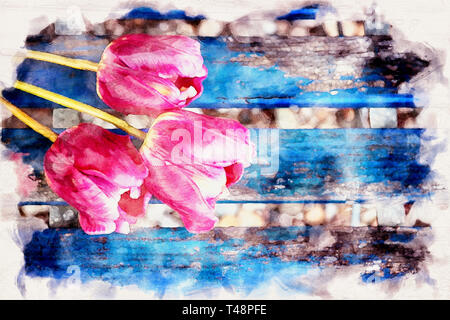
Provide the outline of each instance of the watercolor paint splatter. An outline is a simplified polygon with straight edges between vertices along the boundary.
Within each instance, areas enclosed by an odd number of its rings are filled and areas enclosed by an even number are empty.
[[[395,292],[411,279],[432,288],[435,284],[430,247],[444,233],[437,223],[426,218],[427,207],[448,208],[442,160],[446,143],[442,129],[422,120],[434,98],[424,92],[422,79],[436,75],[441,59],[440,53],[420,43],[402,44],[400,34],[371,6],[356,20],[340,19],[340,6],[310,3],[272,12],[260,10],[227,22],[212,18],[208,12],[135,6],[100,21],[85,23],[75,11],[25,37],[25,57],[15,66],[16,82],[2,90],[2,97],[60,137],[84,127],[100,128],[106,140],[95,148],[99,135],[84,143],[82,132],[72,141],[81,141],[71,149],[57,148],[50,140],[9,116],[2,121],[1,142],[9,161],[21,162],[11,170],[18,176],[20,195],[10,199],[8,208],[27,221],[18,223],[23,263],[16,286],[23,298],[31,296],[33,283],[46,280],[55,297],[70,284],[108,295],[133,288],[157,298],[213,297],[352,297],[351,290],[336,291],[336,283],[351,281],[369,296],[372,289],[389,287],[387,294]],[[66,108],[73,102],[97,109],[88,115]],[[200,132],[200,141],[209,129],[214,140],[198,143],[196,121],[207,124]],[[186,128],[189,143],[183,147],[173,133]],[[108,154],[109,144],[127,139],[126,147]],[[173,146],[189,156],[174,166]],[[51,164],[45,165],[46,154],[53,151]],[[242,129],[239,133],[225,134],[229,128]],[[222,152],[220,157],[210,157],[211,150]],[[93,207],[102,214],[85,215]],[[135,215],[136,203],[146,208]],[[164,54],[177,57],[167,64]],[[96,183],[76,183],[82,177]],[[70,189],[71,197],[64,197],[62,190]],[[143,163],[152,170],[137,170]],[[50,61],[57,55],[64,63]],[[127,41],[140,43],[126,48]],[[197,154],[199,145],[206,148]]]

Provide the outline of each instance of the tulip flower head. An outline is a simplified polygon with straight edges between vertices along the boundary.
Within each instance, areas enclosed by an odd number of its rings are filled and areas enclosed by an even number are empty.
[[[179,35],[169,36],[153,36],[145,34],[129,34],[114,40],[103,52],[97,73],[97,91],[102,100],[112,108],[126,114],[142,114],[154,116],[166,111],[180,109],[187,105],[200,96],[203,90],[202,81],[207,77],[207,70],[203,63],[203,59],[201,55],[199,42],[188,37]]]
[[[44,169],[47,180],[53,191],[79,211],[79,219],[82,229],[88,234],[108,234],[114,232],[129,233],[129,223],[135,223],[138,217],[144,215],[146,206],[151,196],[142,184],[148,173],[142,158],[137,150],[132,144],[129,137],[118,135],[93,124],[84,123],[69,129],[61,133],[46,154],[44,160]]]
[[[140,150],[150,174],[144,183],[148,191],[157,198],[171,207],[179,213],[186,228],[191,232],[196,233],[208,231],[213,228],[217,220],[214,213],[216,201],[223,192],[242,177],[245,167],[249,166],[254,153],[254,147],[250,139],[249,130],[236,121],[228,119],[214,117],[198,114],[184,110],[161,114],[152,125]]]

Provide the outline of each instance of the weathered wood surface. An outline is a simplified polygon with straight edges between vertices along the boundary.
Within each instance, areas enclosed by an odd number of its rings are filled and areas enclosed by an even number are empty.
[[[201,14],[199,15],[191,16],[180,10],[170,10],[166,12],[161,12],[149,7],[135,7],[118,20],[125,26],[126,22],[139,19],[142,28],[142,20],[159,21],[178,20],[178,19],[194,23],[194,24],[206,19],[208,18]],[[326,7],[325,5],[311,4],[285,13],[275,18],[278,20],[285,20],[289,21],[300,20],[314,20],[319,10]]]
[[[301,227],[241,228],[215,228],[206,234],[189,234],[184,228],[139,229],[128,235],[87,236],[81,229],[50,229],[36,233],[24,249],[25,273],[30,276],[51,277],[62,280],[87,282],[99,279],[118,286],[135,285],[143,289],[155,291],[160,297],[172,289],[188,294],[200,289],[225,288],[230,291],[248,293],[275,280],[286,288],[308,292],[311,288],[308,271],[320,271],[320,281],[330,280],[336,270],[349,265],[360,266],[362,281],[376,282],[418,272],[429,255],[427,246],[432,234],[428,228],[339,228]],[[238,108],[329,107],[338,108],[415,107],[413,95],[397,93],[398,85],[419,73],[430,64],[411,53],[394,53],[390,36],[342,37],[236,37],[228,36],[214,38],[199,38],[209,72],[203,96],[193,103],[191,107],[210,108]],[[302,202],[313,201],[336,202],[390,199],[399,196],[407,200],[430,195],[435,187],[428,179],[430,167],[418,161],[423,133],[421,129],[258,130],[254,128],[251,135],[259,151],[258,161],[249,168],[241,181],[222,202]],[[94,72],[76,70],[39,61],[26,60],[18,67],[18,79],[101,108],[109,108],[96,96]],[[21,204],[66,205],[48,187],[42,177],[42,159],[51,142],[28,129],[2,129],[2,142],[13,151],[24,153],[24,160],[35,168],[34,178],[40,181],[39,191]],[[27,39],[27,48],[95,61],[99,61],[102,51],[112,39],[111,35],[48,36],[44,34]],[[21,108],[57,108],[61,106],[17,90],[6,90],[3,95]],[[142,17],[129,15],[122,23],[133,24],[133,19]],[[69,219],[73,227],[77,227],[75,219]]]
[[[229,228],[215,228],[208,233],[195,235],[188,233],[184,228],[140,229],[128,235],[113,234],[105,236],[88,236],[79,229],[48,229],[34,234],[32,240],[25,248],[25,271],[27,275],[87,282],[100,279],[119,286],[136,285],[143,289],[155,291],[162,296],[171,289],[182,290],[185,294],[200,289],[223,287],[233,291],[250,293],[254,289],[274,279],[293,290],[308,290],[308,272],[319,267],[320,272],[351,265],[361,265],[361,280],[368,282],[381,281],[420,271],[422,262],[428,257],[427,245],[432,237],[429,228],[381,228],[367,227],[355,228],[345,227],[330,229],[318,227],[258,228]],[[334,273],[327,273],[327,279],[331,280]]]
[[[397,94],[397,86],[422,70],[429,64],[412,53],[394,53],[390,36],[346,37],[245,37],[224,36],[215,38],[199,38],[209,72],[202,97],[193,103],[193,107],[211,108],[228,107],[264,108],[325,106],[334,107],[414,107],[413,95]],[[225,200],[236,201],[339,201],[389,197],[400,194],[409,197],[428,195],[432,188],[426,180],[430,168],[417,162],[420,150],[421,130],[401,131],[362,131],[352,130],[291,131],[287,130],[254,130],[253,135],[261,152],[257,163],[248,169],[245,176]],[[18,79],[102,108],[107,108],[97,96],[95,88],[95,73],[27,59],[18,68]],[[104,48],[116,35],[108,33],[101,37],[90,33],[79,36],[57,36],[46,32],[28,38],[26,48],[95,61],[99,60]],[[38,179],[42,178],[42,158],[50,143],[29,130],[2,129],[2,140],[14,151],[23,152],[25,161],[33,165]],[[5,90],[5,97],[20,107],[35,108],[59,108],[56,104],[18,90]],[[25,201],[59,201],[42,180],[39,193]],[[127,32],[137,32],[136,16],[130,15],[119,21],[127,25]],[[133,12],[154,19],[171,19],[175,17],[155,16],[155,12],[146,9]],[[304,11],[300,11],[280,19],[302,18]],[[318,8],[307,8],[306,13],[311,15]]]
[[[418,163],[423,133],[423,129],[315,129],[293,130],[271,129],[251,129],[251,137],[257,149],[258,156],[254,163],[246,171],[240,182],[230,188],[230,195],[223,199],[241,202],[250,201],[264,202],[277,201],[332,200],[361,200],[388,199],[398,196],[414,199],[418,197],[429,196],[434,187],[428,178],[430,171],[429,165]],[[51,145],[50,141],[29,129],[2,129],[2,141],[11,151],[24,153],[24,161],[34,167],[36,177],[42,179],[43,158],[46,151]],[[58,201],[59,198],[50,191],[43,180],[41,180],[41,187],[38,192],[25,201]]]
[[[209,74],[204,83],[204,92],[201,97],[193,102],[189,107],[206,108],[275,108],[296,106],[301,107],[331,107],[335,108],[386,107],[415,107],[412,94],[397,94],[398,85],[420,72],[429,64],[412,53],[394,53],[389,36],[353,37],[287,37],[270,36],[263,38],[248,38],[244,41],[239,41],[231,37],[201,38],[202,51]],[[89,71],[78,70],[45,62],[26,59],[18,68],[17,79],[101,108],[109,109],[99,98],[96,93],[96,73]],[[50,42],[28,42],[27,48],[34,50],[54,53],[74,58],[80,58],[98,62],[110,38],[90,35],[80,36],[58,36]],[[19,107],[38,108],[58,108],[62,106],[14,89],[8,89],[3,92],[4,96]]]

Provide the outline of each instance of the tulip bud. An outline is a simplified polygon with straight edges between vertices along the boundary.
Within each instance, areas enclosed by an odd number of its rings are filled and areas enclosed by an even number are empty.
[[[145,209],[151,196],[142,184],[148,173],[141,156],[131,142],[129,137],[115,134],[94,124],[83,123],[62,132],[47,152],[44,159],[44,169],[47,181],[53,191],[79,211],[79,219],[82,229],[88,234],[108,234],[114,232],[129,233],[129,223],[135,223],[137,218],[145,214]]]
[[[97,73],[97,93],[106,104],[116,110],[126,114],[141,114],[154,116],[167,111],[180,109],[188,105],[195,99],[199,97],[203,91],[202,82],[207,77],[207,70],[203,63],[203,59],[201,55],[199,42],[186,36],[153,36],[145,34],[129,34],[116,39],[104,50]]]
[[[250,139],[249,130],[238,122],[233,120],[202,115],[184,110],[179,110],[172,112],[164,113],[157,118],[150,129],[140,151],[149,171],[149,175],[144,184],[151,194],[177,211],[180,215],[186,228],[191,232],[195,233],[208,231],[213,228],[217,220],[214,213],[216,201],[223,192],[242,177],[244,168],[249,166],[254,153],[254,147]]]

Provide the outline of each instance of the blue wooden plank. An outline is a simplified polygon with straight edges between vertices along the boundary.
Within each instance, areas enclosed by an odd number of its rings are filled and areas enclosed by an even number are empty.
[[[187,15],[185,11],[179,10],[171,10],[164,13],[149,7],[138,7],[133,9],[125,15],[120,18],[123,19],[134,19],[157,20],[165,20],[180,19],[188,21],[197,21],[206,19],[205,15],[199,15],[193,16]],[[318,4],[314,4],[290,11],[290,12],[280,16],[275,19],[280,20],[285,20],[289,21],[302,20],[314,20],[316,17],[316,15],[320,8]]]
[[[429,166],[418,162],[424,129],[310,129],[294,130],[272,129],[251,129],[251,137],[257,148],[258,156],[253,165],[247,168],[241,181],[231,188],[232,195],[226,199],[242,201],[249,200],[257,201],[358,200],[388,198],[399,195],[411,198],[429,196],[431,191],[427,183],[431,175]],[[30,129],[2,129],[2,141],[12,151],[25,153],[24,161],[33,165],[37,175],[42,174],[43,155],[51,143]]]
[[[347,202],[346,200],[318,200],[320,199],[314,200],[310,200],[299,199],[295,200],[245,200],[245,203],[257,203],[276,204],[289,203],[320,204],[332,203],[339,204],[343,204]],[[68,202],[62,201],[32,201],[26,200],[28,201],[20,201],[17,206],[39,205],[62,206],[69,206]],[[217,203],[224,204],[233,204],[242,203],[242,200],[218,200]],[[153,198],[148,202],[151,204],[162,204],[162,202],[155,198]],[[361,200],[357,200],[358,203],[363,203],[367,201]]]
[[[248,65],[235,61],[239,57],[264,57],[265,52],[251,52],[251,44],[240,44],[238,48],[231,49],[227,38],[201,38],[202,51],[209,74],[204,83],[204,92],[201,97],[193,102],[189,107],[206,108],[282,108],[294,106],[307,107],[359,108],[364,107],[414,107],[414,97],[410,94],[398,94],[396,88],[388,85],[374,86],[366,84],[368,81],[381,80],[388,82],[377,68],[366,68],[360,78],[352,78],[355,87],[347,88],[337,88],[331,91],[312,91],[307,87],[314,82],[322,83],[326,79],[314,80],[301,75],[288,76],[285,70],[276,65],[269,66],[259,65]],[[94,72],[77,70],[41,61],[26,60],[18,67],[17,74],[18,79],[103,109],[107,107],[96,94],[96,76]],[[103,38],[89,35],[71,37],[69,39],[29,45],[29,49],[61,54],[98,62],[107,43]],[[2,91],[5,97],[19,107],[40,108],[57,108],[61,106],[18,90],[10,89]],[[69,46],[69,41],[81,44],[76,47]],[[330,67],[331,79],[333,74],[334,67]],[[349,80],[347,76],[340,80]]]
[[[293,290],[308,292],[312,289],[304,282],[295,280],[313,270],[321,272],[349,265],[377,266],[366,271],[361,267],[361,279],[366,282],[377,282],[417,272],[428,255],[424,241],[419,234],[424,235],[427,229],[411,228],[349,228],[327,229],[319,227],[230,228],[217,228],[206,234],[194,235],[181,228],[140,229],[128,235],[114,234],[103,236],[89,236],[79,229],[49,229],[35,233],[24,249],[26,275],[34,277],[50,277],[62,280],[72,277],[75,267],[80,281],[86,283],[93,280],[102,280],[117,286],[136,285],[142,289],[156,292],[161,296],[174,289],[179,293],[188,294],[200,289],[226,288],[235,292],[247,294],[261,285],[267,285],[268,281],[274,280]],[[325,233],[331,240],[326,247],[317,245],[317,241]],[[327,272],[327,279],[331,280],[331,273]]]
[[[133,9],[122,17],[121,19],[134,19],[157,20],[165,20],[180,19],[188,21],[197,21],[205,19],[204,15],[191,16],[187,15],[184,11],[180,10],[171,10],[165,13],[159,11],[152,8],[146,7],[138,7]]]
[[[296,9],[289,12],[276,18],[278,20],[285,20],[289,21],[302,20],[312,20],[316,19],[316,16],[321,7],[317,4],[312,5],[306,6],[299,9]]]

